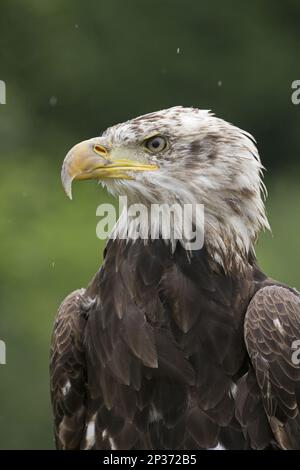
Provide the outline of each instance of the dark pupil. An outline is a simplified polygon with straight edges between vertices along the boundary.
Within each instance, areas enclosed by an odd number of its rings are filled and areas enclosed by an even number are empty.
[[[160,140],[158,139],[154,139],[156,140],[153,140],[151,145],[152,145],[153,148],[157,149],[160,145]]]

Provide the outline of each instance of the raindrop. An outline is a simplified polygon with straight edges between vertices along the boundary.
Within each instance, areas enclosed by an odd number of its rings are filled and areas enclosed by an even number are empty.
[[[56,105],[58,101],[57,97],[55,96],[51,96],[49,100],[49,102],[50,106],[54,106],[52,107],[56,106]]]

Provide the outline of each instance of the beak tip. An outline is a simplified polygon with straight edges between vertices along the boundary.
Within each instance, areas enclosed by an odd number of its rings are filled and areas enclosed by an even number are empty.
[[[71,190],[68,192],[66,192],[67,197],[71,200],[72,200],[72,191]]]
[[[72,183],[71,181],[67,184],[63,184],[63,188],[65,193],[70,200],[72,200]]]
[[[65,192],[65,193],[70,200],[72,200],[72,182],[74,178],[72,178],[67,170],[66,165],[63,165],[61,176],[62,185]]]

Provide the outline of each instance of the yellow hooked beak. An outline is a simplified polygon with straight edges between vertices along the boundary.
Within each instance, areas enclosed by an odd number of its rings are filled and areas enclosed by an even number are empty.
[[[89,139],[74,146],[68,153],[64,160],[61,173],[62,185],[68,197],[72,200],[72,182],[75,180],[100,179],[110,178],[121,179],[132,179],[132,176],[127,172],[148,171],[158,170],[158,166],[154,164],[145,164],[141,162],[118,157],[118,151],[114,156],[114,150],[109,150],[99,142],[99,138]]]

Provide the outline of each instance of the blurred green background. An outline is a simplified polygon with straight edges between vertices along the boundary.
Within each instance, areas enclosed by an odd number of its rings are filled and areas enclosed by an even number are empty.
[[[103,245],[96,237],[96,206],[107,197],[96,184],[88,183],[75,186],[73,203],[65,197],[60,185],[60,167],[66,151],[78,141],[97,135],[108,126],[141,114],[179,104],[211,109],[220,116],[255,134],[263,162],[267,169],[266,181],[269,191],[267,206],[273,234],[262,235],[257,251],[260,263],[270,275],[300,288],[299,202],[300,107],[291,103],[291,83],[300,77],[299,48],[300,0],[280,2],[255,0],[251,2],[178,0],[51,0],[0,0],[0,77],[7,85],[7,105],[0,105],[0,152],[1,160],[0,183],[0,338],[7,344],[7,365],[0,366],[0,448],[53,448],[51,415],[48,388],[48,352],[53,319],[60,301],[73,289],[86,285],[101,262]]]

